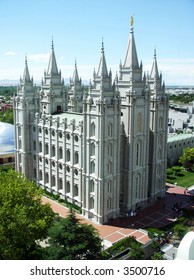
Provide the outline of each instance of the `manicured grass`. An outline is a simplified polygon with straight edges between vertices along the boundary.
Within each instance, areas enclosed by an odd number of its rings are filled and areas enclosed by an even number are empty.
[[[194,186],[194,172],[190,172],[185,170],[182,170],[179,176],[177,176],[173,175],[174,178],[172,179],[167,178],[166,181],[167,182],[173,184],[177,183],[177,186],[188,187],[192,186],[193,184]]]

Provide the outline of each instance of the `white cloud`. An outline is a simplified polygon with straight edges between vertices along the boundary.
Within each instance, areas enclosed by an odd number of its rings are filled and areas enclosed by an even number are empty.
[[[44,53],[46,54],[32,54],[27,56],[28,60],[35,62],[48,62],[50,55],[49,53]]]
[[[9,51],[5,52],[5,55],[8,56],[15,56],[16,54],[16,53],[12,51]]]

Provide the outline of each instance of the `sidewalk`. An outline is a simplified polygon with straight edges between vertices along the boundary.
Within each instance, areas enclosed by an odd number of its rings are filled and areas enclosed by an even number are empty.
[[[152,205],[145,209],[140,210],[135,217],[126,217],[120,218],[113,220],[109,223],[104,225],[100,225],[93,223],[90,221],[77,214],[77,217],[85,223],[92,224],[98,231],[100,236],[103,240],[105,247],[109,247],[114,243],[127,236],[134,236],[140,243],[144,244],[148,243],[150,239],[145,229],[148,227],[152,227],[159,228],[169,224],[176,220],[180,213],[180,212],[173,210],[174,205],[179,205],[182,207],[193,207],[191,203],[190,194],[184,194],[184,188],[167,184],[166,197],[157,201]],[[58,203],[48,198],[42,197],[43,203],[47,203],[48,202],[51,206],[54,212],[58,213],[60,216],[65,217],[67,216],[69,210],[65,207]]]

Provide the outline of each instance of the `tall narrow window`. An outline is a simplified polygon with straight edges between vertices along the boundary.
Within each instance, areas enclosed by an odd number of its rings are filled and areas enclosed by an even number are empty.
[[[68,180],[66,183],[66,193],[70,193],[70,182]]]
[[[58,184],[59,190],[62,190],[63,188],[63,179],[61,178],[59,178],[59,180]]]
[[[112,203],[111,198],[108,198],[107,203],[107,210],[110,210],[112,208],[111,203],[112,205],[111,201]]]
[[[52,146],[52,157],[55,157],[55,146]]]
[[[90,209],[94,209],[94,198],[92,196],[90,199],[90,204],[89,202],[90,205]]]
[[[78,185],[76,185],[78,184],[74,185],[74,196],[78,196],[79,190],[78,189]]]
[[[66,161],[70,161],[71,154],[69,149],[68,151],[67,149],[66,154]]]
[[[78,164],[79,162],[79,156],[78,152],[75,152],[74,155],[74,164]]]
[[[63,157],[63,150],[61,146],[59,149],[59,159],[62,159]]]
[[[91,125],[90,132],[90,136],[95,136],[95,124],[93,122]]]
[[[107,148],[108,150],[108,155],[111,156],[112,156],[112,145],[113,144],[109,143]]]
[[[139,112],[137,118],[137,132],[140,133],[142,132],[142,116],[141,112]]]
[[[136,146],[136,165],[139,166],[141,165],[141,141],[138,141],[137,145]]]
[[[90,182],[90,192],[94,192],[94,181],[92,179]]]
[[[42,150],[42,142],[39,142],[39,151],[41,154]]]
[[[47,143],[46,142],[45,149],[45,154],[48,154],[49,152],[49,147]]]
[[[95,154],[95,144],[93,143],[91,143],[91,156],[94,156]]]
[[[93,160],[90,165],[91,169],[91,173],[95,173],[95,162]]]
[[[109,123],[108,128],[108,137],[112,137],[112,123]]]

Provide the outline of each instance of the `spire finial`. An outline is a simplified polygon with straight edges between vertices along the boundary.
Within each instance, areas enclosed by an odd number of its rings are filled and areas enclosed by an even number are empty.
[[[154,52],[154,58],[156,58],[156,47],[155,45]]]
[[[52,35],[51,48],[53,51],[54,47],[53,37]]]
[[[130,26],[133,27],[134,21],[134,17],[132,15],[130,18]]]
[[[102,43],[101,52],[104,52],[104,41],[103,43],[104,39],[102,36]]]
[[[25,64],[27,64],[27,54],[25,52]]]

